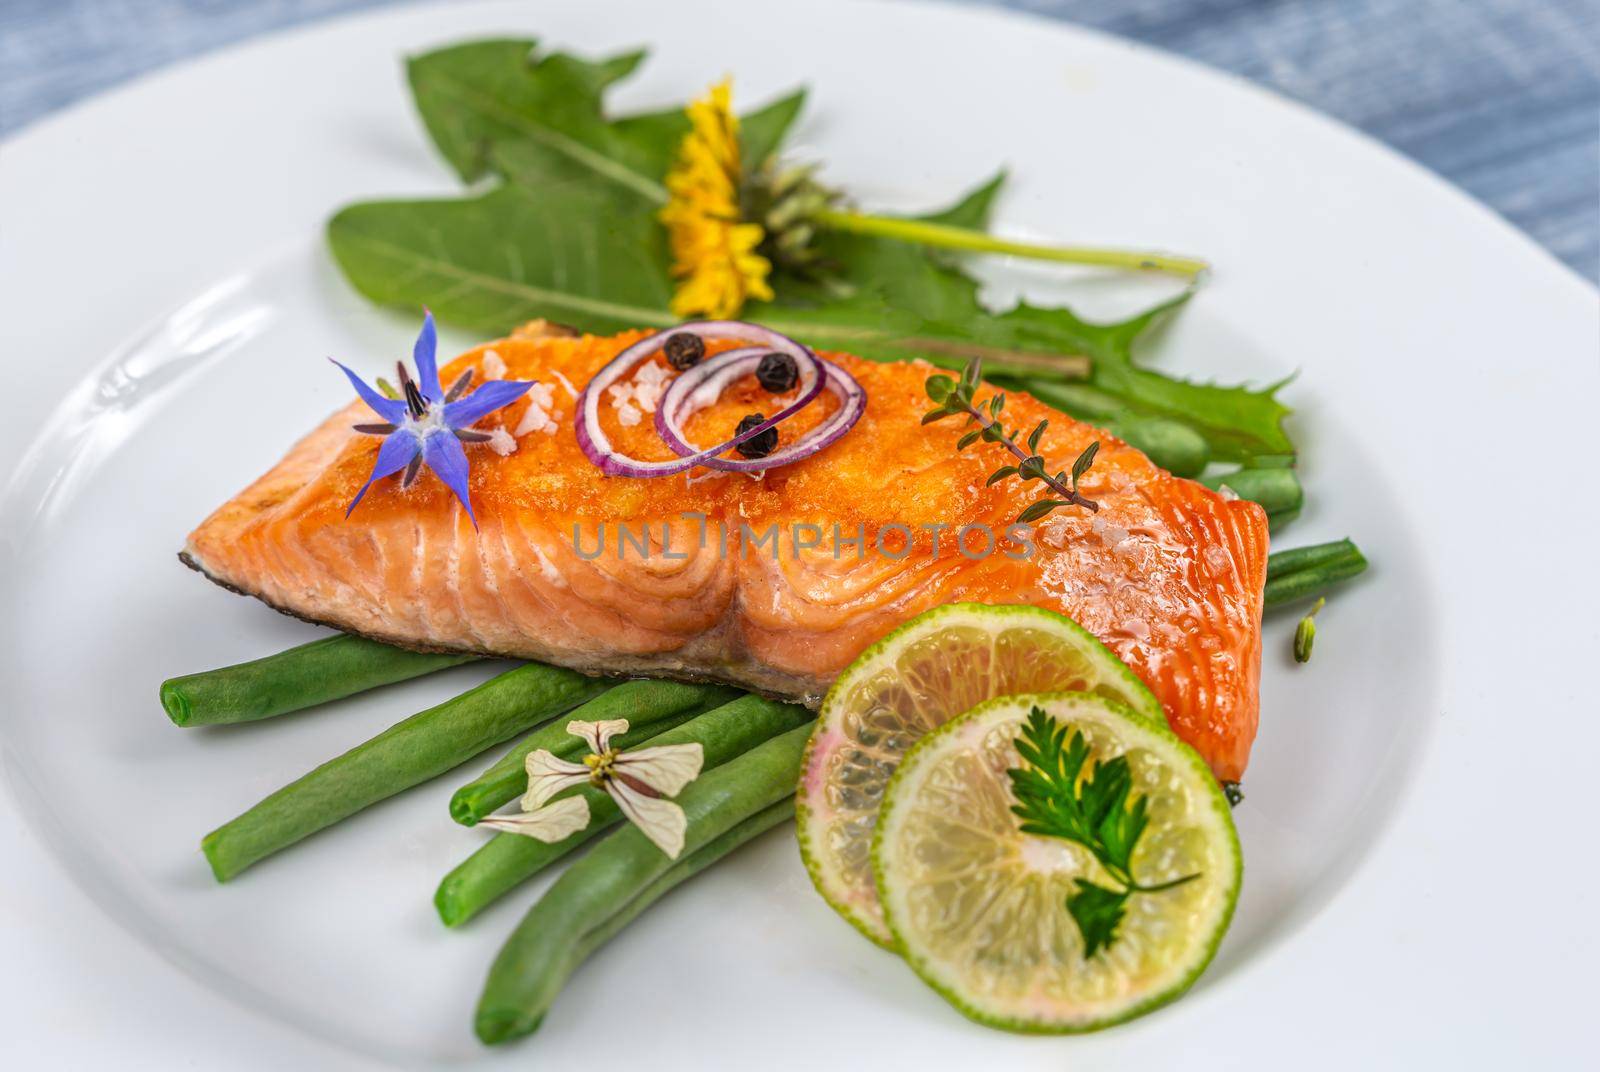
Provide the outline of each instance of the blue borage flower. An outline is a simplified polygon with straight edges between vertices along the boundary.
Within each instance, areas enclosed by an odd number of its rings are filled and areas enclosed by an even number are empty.
[[[441,388],[436,357],[437,335],[432,313],[425,310],[425,319],[412,353],[418,376],[414,381],[401,361],[397,366],[404,398],[389,398],[365,382],[350,369],[335,360],[361,398],[384,421],[354,425],[357,432],[384,437],[372,473],[346,509],[349,517],[374,482],[403,470],[402,487],[410,488],[425,464],[451,489],[477,527],[470,500],[468,483],[469,463],[462,443],[488,442],[491,435],[469,429],[473,423],[521,398],[537,381],[492,380],[466,395],[474,370],[468,369],[446,390]]]

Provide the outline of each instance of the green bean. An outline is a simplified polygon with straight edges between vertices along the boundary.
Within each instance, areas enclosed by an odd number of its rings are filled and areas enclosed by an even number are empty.
[[[637,680],[626,682],[572,712],[571,719],[594,721],[626,717],[630,722],[630,736],[617,739],[621,748],[668,728],[663,722],[670,718],[680,722],[741,695],[740,690],[724,686],[692,684],[661,680]],[[526,792],[525,756],[542,747],[564,758],[583,747],[582,740],[565,732],[564,725],[544,728],[516,743],[509,752],[480,776],[455,792],[448,807],[456,822],[469,826]]]
[[[745,819],[692,854],[682,857],[659,878],[646,887],[621,910],[587,933],[577,947],[576,959],[579,964],[587,959],[593,952],[623,929],[648,907],[670,890],[716,862],[751,839],[794,816],[796,803],[791,796],[756,813]]]
[[[497,833],[443,879],[433,901],[445,926],[458,926],[539,871],[600,834],[622,817],[616,804],[603,790],[585,787],[578,791],[588,802],[591,818],[588,827],[558,842],[548,843],[514,833]],[[699,743],[704,751],[703,771],[722,765],[763,741],[810,721],[813,715],[801,707],[748,694],[698,716],[673,729],[659,733],[643,742],[643,747]]]
[[[448,770],[533,725],[548,720],[608,687],[607,683],[562,668],[529,663],[502,674],[453,699],[409,717],[265,798],[246,812],[206,835],[201,846],[218,881],[226,881],[261,859],[363,809]]]
[[[1343,540],[1280,551],[1268,555],[1265,602],[1268,609],[1321,594],[1334,584],[1362,573],[1368,566],[1366,558],[1351,540]]]
[[[630,823],[616,831],[566,870],[533,906],[503,946],[490,971],[474,1017],[476,1033],[485,1044],[503,1042],[534,1031],[567,979],[590,947],[586,941],[672,870],[674,863]],[[768,741],[735,759],[700,776],[676,797],[688,820],[683,857],[690,857],[748,818],[791,796],[810,728],[807,724]]]
[[[1269,578],[1265,586],[1265,606],[1270,609],[1321,594],[1336,583],[1356,576],[1365,571],[1369,563],[1361,553],[1352,547],[1350,555],[1320,565]]]
[[[1347,538],[1326,543],[1276,551],[1269,555],[1267,566],[1267,577],[1268,581],[1307,569],[1323,567],[1342,560],[1363,559],[1360,551],[1352,541]]]
[[[1299,514],[1304,502],[1304,493],[1294,469],[1285,467],[1242,468],[1230,473],[1202,478],[1202,482],[1216,490],[1224,484],[1241,497],[1260,504],[1267,511],[1270,529],[1276,529]]]
[[[181,727],[238,723],[264,719],[318,705],[383,685],[399,682],[479,658],[473,655],[412,652],[358,636],[344,634],[323,638],[256,660],[171,679],[161,683],[160,700],[172,722]]]
[[[1152,462],[1176,475],[1191,478],[1200,476],[1210,461],[1210,447],[1204,436],[1190,426],[1179,421],[1160,417],[1134,417],[1108,421],[1104,426],[1110,433],[1122,439],[1145,454]]]

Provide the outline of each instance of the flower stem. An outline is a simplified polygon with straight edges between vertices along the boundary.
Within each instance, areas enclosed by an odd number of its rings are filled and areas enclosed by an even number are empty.
[[[876,216],[852,211],[824,208],[814,215],[816,222],[833,230],[889,238],[933,247],[1018,256],[1031,259],[1144,271],[1165,272],[1193,279],[1208,268],[1207,262],[1196,258],[1155,252],[1068,246],[1048,246],[1002,239],[977,231],[947,225],[914,220]]]

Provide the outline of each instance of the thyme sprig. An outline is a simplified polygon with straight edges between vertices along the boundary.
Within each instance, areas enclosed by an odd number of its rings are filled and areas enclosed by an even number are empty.
[[[1098,503],[1079,493],[1079,482],[1092,465],[1100,444],[1093,442],[1075,460],[1070,470],[1050,475],[1037,448],[1049,422],[1043,419],[1026,438],[1027,450],[1018,445],[1019,427],[1007,432],[999,418],[1005,404],[1005,394],[997,392],[982,403],[974,401],[981,380],[982,361],[974,357],[966,366],[959,380],[940,374],[930,376],[925,383],[926,394],[939,406],[923,415],[922,423],[926,425],[954,416],[965,416],[973,427],[958,440],[956,449],[960,452],[980,440],[1004,445],[1018,460],[1018,464],[1002,466],[988,477],[987,486],[1014,476],[1025,482],[1040,480],[1061,498],[1044,497],[1023,510],[1016,519],[1021,524],[1034,522],[1063,507],[1078,506],[1093,512],[1099,509]]]

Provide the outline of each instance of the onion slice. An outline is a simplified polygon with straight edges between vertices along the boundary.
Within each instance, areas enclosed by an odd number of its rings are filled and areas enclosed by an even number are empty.
[[[727,450],[763,433],[817,398],[826,380],[824,364],[812,351],[784,335],[758,325],[737,321],[705,321],[688,323],[650,335],[622,351],[590,380],[577,400],[576,435],[582,452],[604,473],[611,476],[648,477],[672,475],[709,462]],[[659,352],[669,335],[688,331],[706,341],[734,340],[756,344],[756,350],[746,348],[710,358],[679,376],[668,389],[668,394],[687,376],[710,365],[713,376],[733,354],[763,353],[775,350],[795,358],[801,373],[801,392],[797,401],[767,420],[728,441],[702,451],[687,447],[680,459],[652,462],[621,454],[612,445],[600,425],[599,406],[605,390],[633,372],[635,368]],[[667,402],[666,392],[657,406],[657,428],[661,427],[660,415]],[[763,469],[771,466],[769,459],[761,459]],[[703,382],[707,377],[703,372],[694,382]],[[679,448],[667,440],[676,452]]]
[[[687,443],[682,424],[690,415],[714,403],[731,382],[755,371],[767,349],[747,348],[722,353],[681,374],[671,383],[657,405],[654,427],[668,447],[683,457],[696,456],[696,464],[721,471],[753,473],[787,465],[819,452],[850,430],[866,409],[866,394],[857,381],[833,363],[812,356],[823,371],[823,386],[839,398],[839,409],[792,444],[763,457],[751,459],[719,457],[725,451],[783,421],[816,398],[818,389],[803,389],[797,401],[737,438],[711,449],[713,457]]]

